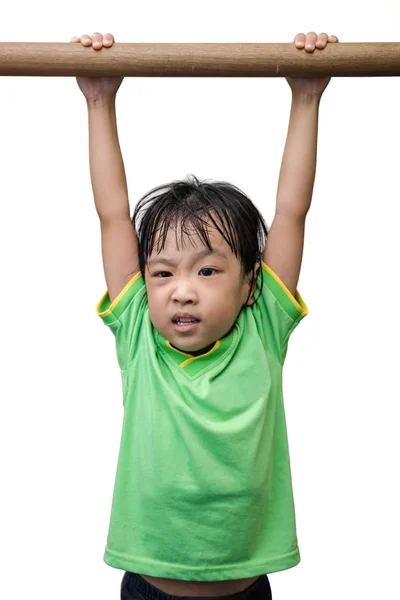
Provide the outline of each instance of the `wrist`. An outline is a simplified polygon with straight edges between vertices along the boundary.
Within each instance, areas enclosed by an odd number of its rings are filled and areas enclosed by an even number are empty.
[[[107,108],[111,108],[115,107],[116,94],[111,95],[102,95],[91,99],[87,99],[87,103],[88,109]]]
[[[292,104],[303,106],[319,106],[321,98],[321,95],[317,95],[313,94],[298,92],[292,92]]]

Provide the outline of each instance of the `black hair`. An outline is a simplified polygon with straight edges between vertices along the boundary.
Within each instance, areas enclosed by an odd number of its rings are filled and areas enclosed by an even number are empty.
[[[132,219],[138,238],[139,266],[144,279],[147,261],[153,251],[157,232],[160,231],[157,241],[158,253],[164,248],[168,230],[180,224],[182,244],[184,234],[191,240],[191,233],[185,227],[187,223],[193,228],[208,248],[213,250],[208,235],[208,220],[210,220],[228,244],[236,257],[240,260],[242,267],[242,277],[252,273],[249,297],[253,283],[257,276],[254,272],[255,263],[261,262],[268,231],[267,226],[260,212],[249,198],[237,187],[227,182],[205,180],[200,182],[195,175],[189,176],[184,180],[179,180],[153,188],[138,201]]]

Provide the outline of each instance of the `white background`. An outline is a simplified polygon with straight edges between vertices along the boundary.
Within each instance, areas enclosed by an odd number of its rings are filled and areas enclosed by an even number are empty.
[[[122,390],[113,337],[94,310],[106,289],[101,257],[100,230],[90,183],[86,102],[73,77],[1,77],[0,278],[2,305],[0,403],[1,504],[0,513],[0,597],[9,600],[24,598],[117,600],[123,572],[103,562],[123,415]],[[398,407],[399,281],[399,77],[379,78],[333,78],[321,99],[317,171],[312,204],[307,220],[303,264],[298,288],[310,312],[292,336],[284,369],[284,390],[301,562],[296,568],[269,575],[274,600],[399,599],[398,575],[400,522]],[[127,175],[131,210],[142,195],[155,186],[194,173],[200,178],[232,181],[253,199],[270,226],[274,213],[278,177],[287,131],[292,92],[284,78],[170,78],[126,78],[117,95],[118,130]],[[82,2],[75,0],[62,4],[41,0],[7,3],[1,10],[0,41],[68,42],[75,35],[112,32],[118,42],[291,42],[299,31],[336,34],[341,42],[400,42],[400,10],[396,1],[336,0],[334,8],[321,2],[214,1]]]

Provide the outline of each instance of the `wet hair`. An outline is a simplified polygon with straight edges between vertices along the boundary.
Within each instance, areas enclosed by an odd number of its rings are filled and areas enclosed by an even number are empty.
[[[240,260],[242,268],[241,272],[242,276],[248,276],[252,272],[249,297],[253,283],[258,277],[254,271],[255,263],[261,262],[268,231],[267,226],[261,214],[251,200],[237,187],[227,182],[205,180],[200,182],[195,175],[190,175],[184,180],[179,180],[153,188],[138,201],[132,219],[138,238],[139,266],[144,279],[147,262],[154,249],[157,240],[157,253],[164,248],[168,231],[173,227],[176,236],[179,224],[181,232],[181,243],[184,244],[184,234],[190,241],[195,233],[211,251],[212,249],[208,233],[210,225],[216,228],[230,247],[234,255]]]

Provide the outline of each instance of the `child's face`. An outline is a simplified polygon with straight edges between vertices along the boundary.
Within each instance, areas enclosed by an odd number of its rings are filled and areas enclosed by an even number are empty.
[[[157,238],[155,242],[154,249],[147,263],[145,274],[150,316],[154,326],[174,347],[190,353],[211,348],[214,342],[229,332],[247,299],[250,289],[249,279],[241,276],[241,264],[219,232],[209,226],[209,238],[214,252],[221,252],[224,256],[213,254],[206,256],[199,255],[209,250],[196,233],[189,241],[184,235],[182,244],[179,228],[175,238],[175,230],[170,229],[167,234],[165,246],[161,252],[157,255]],[[199,321],[193,324],[177,324],[173,320],[177,313],[188,313]],[[254,301],[252,295],[247,303],[251,305]],[[176,245],[176,236],[179,242],[179,250]],[[172,263],[161,262],[165,259]]]

